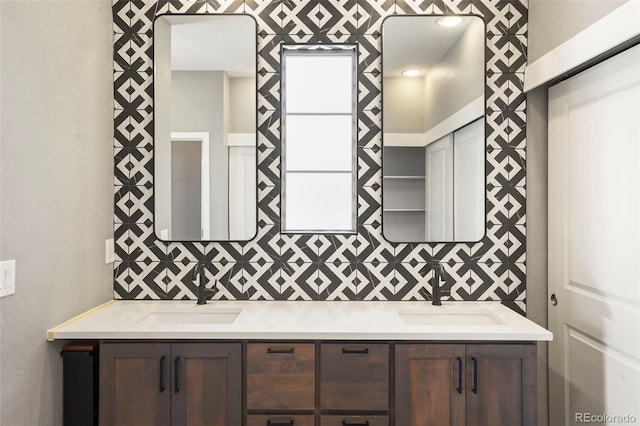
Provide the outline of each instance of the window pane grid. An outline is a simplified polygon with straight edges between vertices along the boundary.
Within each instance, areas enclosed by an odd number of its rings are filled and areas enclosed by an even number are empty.
[[[282,181],[282,232],[309,233],[355,233],[357,208],[356,137],[357,132],[356,105],[357,82],[355,76],[355,49],[319,53],[302,50],[288,51],[285,46],[283,58],[282,151],[283,170]],[[307,90],[312,95],[304,98],[307,87],[294,91],[287,82],[292,78],[287,68],[291,57],[304,57],[315,58],[311,66],[326,69],[328,64],[321,64],[317,59],[334,57],[336,55],[349,57],[348,78],[343,74],[344,80],[335,81],[323,75],[312,82],[324,87],[351,87],[347,94],[345,89],[332,97],[321,92],[316,101],[312,97],[321,91]],[[297,61],[298,68],[310,70],[309,66]],[[332,118],[349,117],[348,122],[330,120]],[[295,110],[290,111],[286,108],[295,103]],[[306,75],[297,82],[299,88]],[[349,105],[349,112],[345,110],[347,100]],[[308,121],[315,117],[317,122]]]

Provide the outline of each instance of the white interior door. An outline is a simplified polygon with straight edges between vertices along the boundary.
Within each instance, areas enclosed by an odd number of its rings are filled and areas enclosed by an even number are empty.
[[[550,425],[575,425],[589,423],[584,418],[590,415],[612,416],[595,424],[618,424],[629,423],[613,416],[633,416],[640,423],[640,205],[640,45],[549,89],[549,294],[556,298],[558,305],[549,304],[549,326],[555,337],[549,349]]]
[[[426,241],[453,241],[453,192],[452,181],[453,165],[452,134],[450,134],[427,146],[425,151],[426,161],[426,184],[425,188],[426,220]]]

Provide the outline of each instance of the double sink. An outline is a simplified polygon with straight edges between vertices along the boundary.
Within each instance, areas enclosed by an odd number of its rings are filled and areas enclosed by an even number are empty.
[[[204,305],[196,305],[195,301],[112,301],[89,311],[48,331],[47,339],[203,339],[318,340],[471,341],[519,341],[552,340],[551,333],[499,302],[445,301],[438,307],[424,301],[223,301],[214,300]]]
[[[425,305],[424,309],[394,310],[404,324],[409,325],[500,325],[504,322],[497,316],[487,309],[465,307],[464,312],[452,303],[436,307]],[[244,308],[224,308],[217,306],[195,306],[185,307],[178,311],[172,310],[159,310],[146,313],[138,319],[135,323],[150,325],[191,324],[195,325],[220,324],[233,324],[242,312]]]

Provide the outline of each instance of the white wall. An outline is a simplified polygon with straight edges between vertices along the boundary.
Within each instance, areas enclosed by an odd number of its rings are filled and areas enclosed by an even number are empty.
[[[529,4],[528,41],[528,61],[531,63],[550,51],[625,3],[630,0],[530,0]]]
[[[473,19],[465,32],[445,54],[438,63],[425,77],[424,130],[428,131],[485,93],[485,83],[484,50],[482,41],[485,37],[484,25],[480,19]]]
[[[384,94],[384,133],[412,133],[421,134],[425,132],[424,125],[424,78],[400,77],[385,77],[383,82]]]
[[[0,425],[5,426],[44,426],[61,424],[62,396],[60,343],[46,343],[46,330],[83,311],[112,298],[113,287],[112,266],[104,263],[104,240],[113,236],[113,155],[112,30],[110,1],[4,1],[0,2],[1,145],[0,152],[0,259],[17,259],[16,294],[0,299]]]
[[[229,79],[229,133],[256,133],[256,117],[255,113],[256,107],[256,77],[235,77]]]
[[[385,77],[383,82],[384,98],[384,134],[394,133],[407,134],[424,134],[484,94],[484,49],[480,48],[485,31],[482,21],[474,19],[467,29],[443,56],[436,65],[429,70],[424,77]]]

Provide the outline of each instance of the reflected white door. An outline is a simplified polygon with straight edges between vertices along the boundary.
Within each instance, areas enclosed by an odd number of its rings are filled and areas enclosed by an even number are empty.
[[[256,234],[256,151],[255,146],[229,146],[229,240],[249,240]]]
[[[484,119],[479,119],[455,132],[453,136],[454,150],[453,183],[454,181],[453,208],[454,217],[453,221],[454,237],[455,241],[477,241],[481,239],[484,233],[485,219],[484,163],[485,159],[484,152]]]
[[[549,292],[557,301],[549,304],[549,326],[555,337],[549,348],[550,425],[584,425],[586,415],[634,416],[640,422],[640,86],[640,45],[551,88],[549,92]],[[596,424],[624,424],[612,417]]]
[[[453,241],[453,187],[452,182],[453,166],[452,133],[426,146],[425,152],[426,158],[426,230],[426,241]]]

